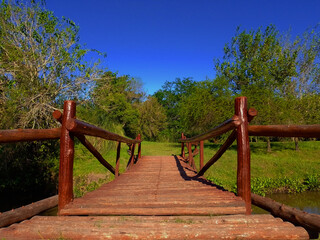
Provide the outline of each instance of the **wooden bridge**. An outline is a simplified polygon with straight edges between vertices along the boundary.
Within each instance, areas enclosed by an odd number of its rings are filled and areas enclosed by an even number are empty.
[[[236,112],[235,116],[218,127],[201,135],[187,139],[182,135],[182,141],[181,156],[141,156],[141,141],[139,137],[134,140],[125,138],[98,128],[91,125],[75,119],[75,104],[70,101],[65,102],[64,113],[55,112],[54,117],[62,123],[62,128],[51,130],[51,135],[42,133],[39,129],[36,134],[20,130],[19,134],[13,130],[1,133],[0,138],[1,142],[60,138],[61,147],[59,181],[59,216],[36,216],[22,222],[6,227],[0,228],[0,239],[184,239],[309,239],[309,233],[303,228],[269,215],[251,215],[250,169],[249,135],[250,131],[256,134],[278,134],[282,136],[319,134],[320,126],[300,127],[294,126],[280,127],[263,127],[249,128],[248,123],[257,114],[254,109],[246,110],[246,98],[236,98]],[[75,135],[98,160],[116,176],[115,180],[86,195],[81,198],[73,199],[72,176],[74,146],[72,141]],[[238,145],[238,177],[237,181],[238,195],[227,191],[202,177],[203,173],[222,155],[236,138]],[[118,142],[118,151],[115,168],[109,164],[87,140],[84,135],[95,136]],[[203,155],[203,141],[231,130],[233,131],[217,153],[204,166]],[[128,164],[128,170],[119,176],[119,161],[121,142],[130,145],[131,154]],[[308,216],[309,222],[305,224],[316,230],[319,218],[315,216]],[[193,157],[196,152],[200,152],[200,171],[197,173]],[[13,223],[1,224],[1,220],[8,220],[14,213],[4,213],[0,217],[0,226],[5,226]],[[138,153],[135,157],[135,144],[138,144]],[[201,145],[199,150],[196,146],[192,151],[192,146]],[[187,158],[185,152],[186,146],[189,154]]]

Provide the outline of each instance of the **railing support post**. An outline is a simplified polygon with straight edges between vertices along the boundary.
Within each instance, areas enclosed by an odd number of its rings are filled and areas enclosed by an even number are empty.
[[[200,170],[203,168],[204,164],[204,141],[202,141],[204,140],[200,141]]]
[[[241,119],[241,124],[237,128],[237,156],[238,161],[237,168],[237,189],[238,195],[244,199],[246,207],[246,213],[247,215],[251,214],[251,196],[250,173],[250,150],[248,130],[247,104],[247,97],[237,97],[235,100],[235,114]]]
[[[115,173],[115,177],[116,179],[119,175],[119,170],[120,158],[121,146],[121,142],[119,141],[117,145],[117,149],[116,164]]]
[[[192,168],[193,166],[193,158],[192,147],[192,143],[189,143],[187,144],[188,148],[188,154],[189,164]]]
[[[181,156],[184,160],[185,158],[185,145],[182,141],[181,146]],[[184,133],[181,133],[181,139],[185,139],[186,137],[185,138]]]
[[[138,145],[138,159],[141,159],[141,141]],[[138,134],[137,139],[137,140],[141,140],[141,134]]]
[[[58,189],[59,193],[58,212],[65,207],[66,204],[70,203],[73,199],[73,171],[74,149],[74,138],[66,128],[66,121],[72,118],[75,118],[76,112],[76,103],[73,101],[64,101],[64,109],[62,121],[60,141],[60,154],[59,177],[59,185]]]

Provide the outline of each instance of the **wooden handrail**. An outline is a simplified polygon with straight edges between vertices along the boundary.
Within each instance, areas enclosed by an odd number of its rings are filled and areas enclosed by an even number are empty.
[[[232,118],[227,120],[217,127],[214,128],[202,134],[198,135],[194,137],[184,139],[180,139],[179,142],[184,143],[190,143],[199,142],[205,140],[211,139],[211,138],[219,136],[229,131],[234,129],[241,124],[241,122],[238,116],[234,115]]]
[[[7,143],[16,142],[31,141],[42,140],[59,139],[60,137],[61,132],[61,128],[54,128],[52,129],[25,129],[5,130],[0,130],[0,143]]]
[[[141,143],[141,140],[137,140],[126,138],[117,134],[107,131],[103,129],[90,124],[77,119],[71,118],[73,119],[69,119],[66,123],[66,127],[70,132],[75,133],[97,137],[104,138],[102,139],[110,140],[127,143],[128,144],[134,144]]]
[[[84,135],[75,133],[74,134],[85,147],[95,156],[100,163],[108,169],[111,173],[115,175],[116,173],[116,172],[112,165],[109,164],[102,156],[99,152],[87,139]],[[52,114],[55,119],[62,124],[62,119],[63,115],[59,110],[55,110]]]
[[[320,137],[320,125],[252,125],[248,127],[249,135],[252,136],[265,136],[284,137],[304,137],[309,138],[307,137],[315,138]]]
[[[237,132],[234,130],[229,136],[225,142],[219,149],[213,157],[206,163],[204,167],[201,168],[197,175],[197,176],[201,176],[216,162],[220,159],[220,158],[225,152],[232,144],[235,140],[237,136]]]

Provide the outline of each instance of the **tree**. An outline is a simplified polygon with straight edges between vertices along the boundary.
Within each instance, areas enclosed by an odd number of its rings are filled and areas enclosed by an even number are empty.
[[[158,140],[160,136],[159,137],[160,132],[166,129],[167,123],[167,118],[165,113],[165,109],[161,106],[155,97],[149,96],[147,100],[140,104],[139,109],[140,116],[139,121],[139,127],[141,131],[142,137],[143,138],[147,140]]]
[[[275,124],[280,123],[280,119],[285,117],[279,113],[283,113],[285,116],[287,112],[285,108],[279,109],[280,107],[284,107],[282,99],[289,96],[292,91],[292,79],[297,75],[296,62],[298,54],[298,50],[293,47],[296,43],[288,47],[281,44],[281,36],[274,26],[270,25],[264,31],[260,28],[256,31],[244,31],[240,32],[240,28],[237,29],[236,36],[232,38],[231,43],[226,45],[224,49],[224,56],[223,61],[216,61],[216,69],[219,75],[225,77],[229,82],[235,94],[240,94],[248,97],[249,104],[258,109],[259,114],[255,121],[261,124]],[[268,137],[268,150],[270,150],[270,142]]]
[[[160,90],[154,93],[153,97],[157,98],[158,102],[165,108],[168,122],[167,135],[169,139],[174,141],[177,139],[179,139],[183,130],[181,124],[179,111],[180,105],[182,98],[190,95],[194,90],[196,86],[196,82],[191,78],[185,78],[181,79],[176,77],[176,80],[171,82],[167,81],[165,83]]]
[[[127,75],[121,76],[117,76],[117,73],[113,73],[109,71],[104,73],[100,78],[96,80],[96,83],[90,95],[90,101],[85,105],[86,109],[86,120],[98,125],[111,131],[114,129],[120,129],[124,130],[125,134],[130,137],[135,138],[139,132],[139,114],[138,107],[145,95],[141,84],[138,80]],[[120,128],[115,126],[120,125]]]
[[[90,66],[83,60],[88,50],[83,48],[79,43],[78,27],[70,20],[56,18],[53,13],[44,9],[43,5],[38,5],[33,1],[23,4],[22,1],[3,0],[0,5],[0,107],[1,113],[0,128],[10,129],[15,128],[45,128],[52,127],[55,123],[51,115],[53,110],[62,106],[63,100],[68,99],[80,100],[84,98],[94,84],[94,79],[99,78],[100,72],[96,65]],[[35,201],[51,194],[55,193],[55,189],[58,161],[59,143],[55,141],[24,143],[0,145],[1,158],[0,165],[1,177],[0,196],[7,196],[5,203],[11,203],[23,197],[27,201]]]
[[[99,72],[96,66],[90,66],[83,61],[84,57],[89,50],[82,47],[79,43],[78,27],[69,19],[59,19],[54,16],[52,12],[46,10],[32,1],[26,4],[9,0],[1,2],[0,9],[0,95],[3,110],[1,122],[1,128],[42,128],[50,126],[53,122],[51,115],[52,111],[65,99],[79,99],[83,98],[92,84],[92,81],[99,76]]]

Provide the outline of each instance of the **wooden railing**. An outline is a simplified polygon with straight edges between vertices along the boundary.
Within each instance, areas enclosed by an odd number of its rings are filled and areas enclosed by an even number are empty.
[[[230,119],[226,121],[217,127],[195,137],[187,138],[182,133],[182,138],[180,139],[181,145],[181,156],[185,159],[185,144],[187,145],[188,151],[188,156],[187,160],[191,166],[196,170],[196,168],[193,157],[194,153],[192,150],[192,145],[200,144],[200,171],[198,172],[198,176],[203,175],[223,154],[232,144],[237,138],[237,144],[238,148],[237,155],[238,160],[237,167],[237,194],[244,199],[246,206],[246,214],[250,214],[251,212],[250,165],[250,151],[248,129],[248,124],[257,113],[255,109],[251,109],[247,110],[247,97],[239,97],[235,99],[235,115]],[[231,130],[233,130],[225,142],[211,159],[203,166],[204,158],[203,151],[204,141],[221,135]]]
[[[197,145],[200,144],[200,168],[196,176],[202,176],[223,154],[237,138],[237,194],[244,199],[246,206],[246,214],[251,214],[251,201],[256,205],[270,212],[274,215],[305,227],[305,228],[319,231],[320,227],[319,223],[315,224],[315,222],[319,222],[320,217],[304,213],[298,210],[294,210],[279,203],[270,204],[272,200],[265,199],[261,197],[251,193],[250,180],[250,155],[249,136],[300,137],[320,138],[320,125],[249,125],[250,121],[257,115],[257,111],[253,108],[247,109],[247,101],[246,97],[239,97],[235,99],[235,115],[230,119],[226,121],[218,127],[211,130],[203,134],[190,138],[186,138],[182,132],[181,143],[181,156],[188,161],[191,167],[196,168],[193,157],[197,152]],[[203,149],[204,141],[222,134],[230,130],[233,130],[225,142],[211,159],[204,165]],[[189,155],[190,156],[186,157],[185,150],[185,145],[187,146]],[[195,145],[195,149],[192,151],[192,145]],[[283,207],[279,211],[279,204]]]
[[[127,167],[131,167],[141,156],[141,140],[140,135],[135,139],[129,139],[82,121],[76,119],[76,103],[73,101],[65,101],[64,106],[63,113],[56,111],[53,114],[54,118],[58,120],[62,124],[61,128],[60,147],[59,185],[59,195],[58,214],[63,207],[73,200],[73,170],[74,148],[74,136],[76,136],[79,140],[99,161],[102,165],[106,167],[109,171],[115,175],[115,177],[119,176],[119,166],[121,143],[126,143],[130,148],[131,155],[128,162]],[[118,142],[117,149],[116,164],[116,168],[109,164],[102,156],[86,138],[85,135],[102,138],[104,139]],[[134,153],[136,144],[139,144],[137,160],[135,158]]]
[[[141,158],[141,138],[139,133],[136,139],[130,139],[105,130],[77,119],[76,118],[76,103],[73,101],[65,101],[63,113],[56,111],[53,113],[53,117],[63,125],[59,128],[35,130],[37,129],[31,129],[0,130],[0,143],[7,143],[27,141],[32,141],[56,139],[60,139],[60,154],[59,177],[59,183],[58,212],[67,204],[73,200],[73,171],[74,149],[74,136],[78,138],[81,143],[96,157],[101,164],[117,177],[119,176],[120,155],[121,143],[126,143],[130,149],[130,157],[127,166],[128,169],[139,159]],[[99,152],[88,140],[85,135],[97,137],[117,142],[117,151],[115,168],[105,160]],[[22,215],[19,219],[21,220],[32,217],[23,211]],[[138,144],[138,153],[136,158],[135,156],[135,145]],[[50,206],[52,206],[52,200],[50,200]],[[10,218],[7,222],[11,222]],[[43,210],[43,203],[42,205],[42,212]]]

